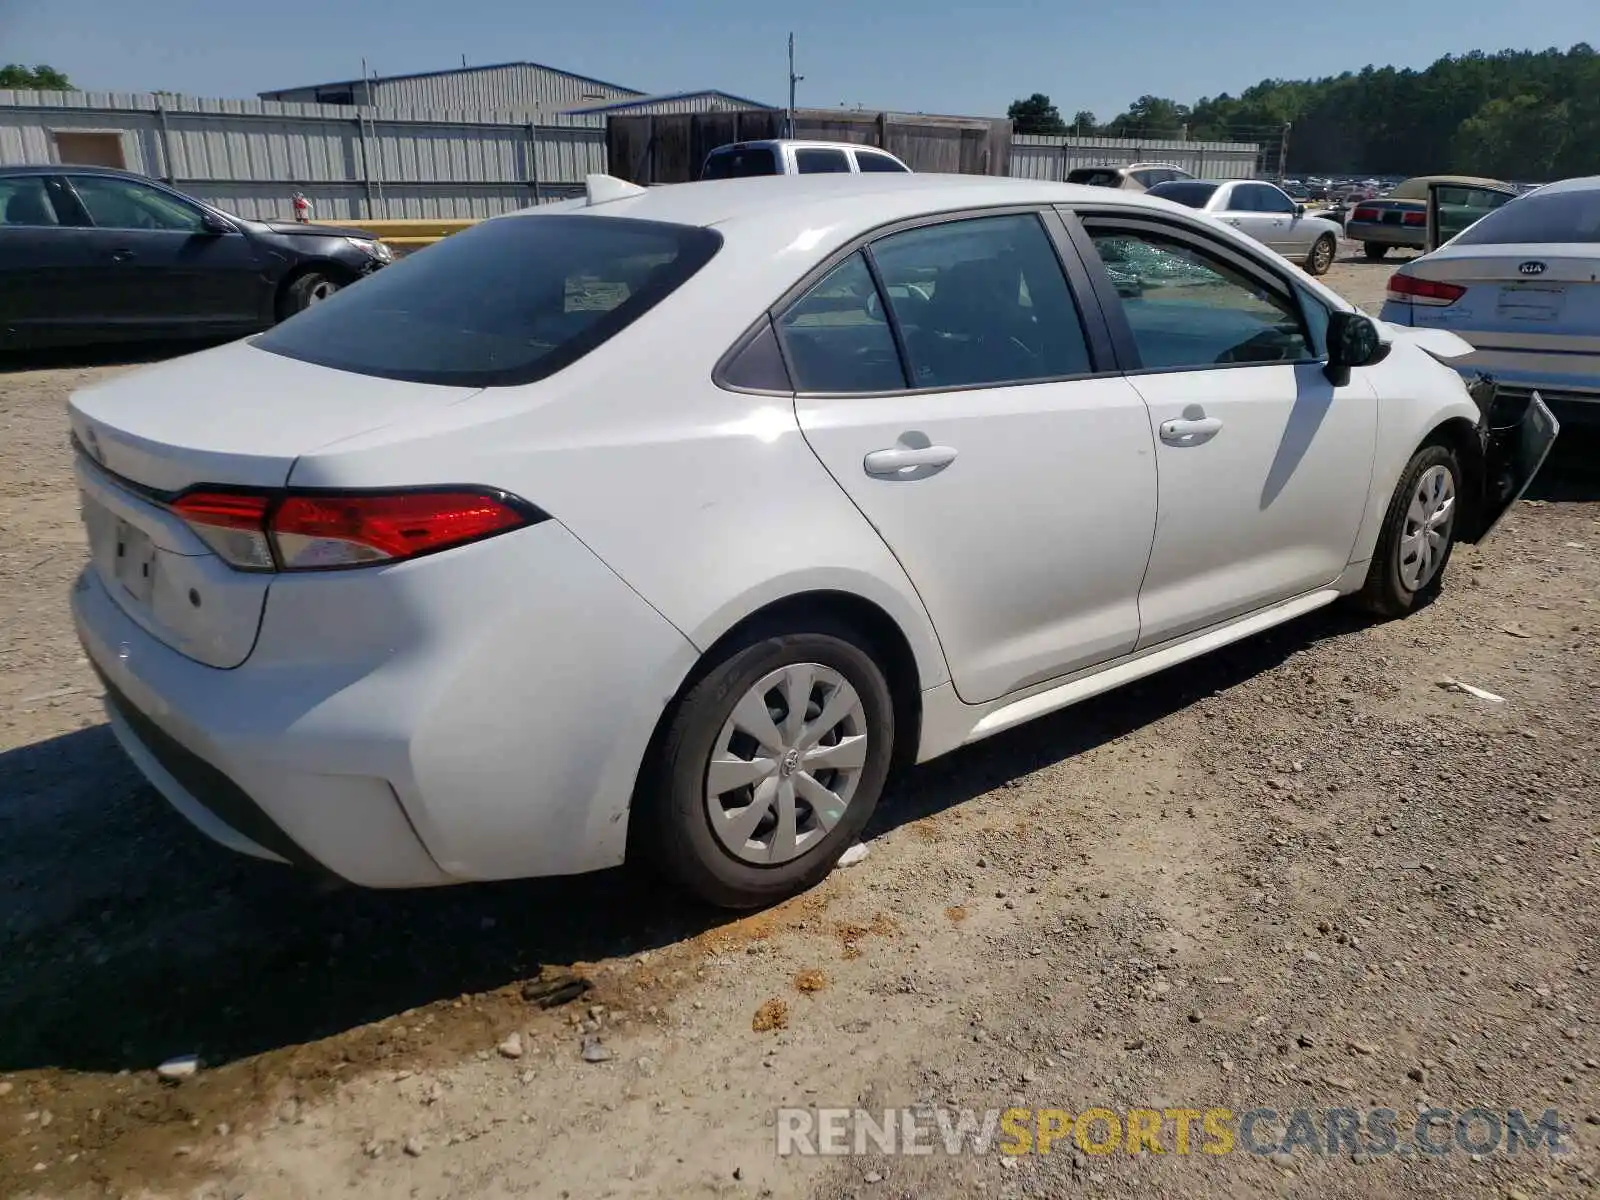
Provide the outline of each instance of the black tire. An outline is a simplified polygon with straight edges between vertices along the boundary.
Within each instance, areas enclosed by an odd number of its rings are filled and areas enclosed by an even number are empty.
[[[1388,618],[1400,617],[1438,594],[1455,542],[1456,523],[1462,512],[1462,472],[1456,454],[1444,445],[1430,444],[1420,449],[1410,460],[1391,499],[1363,588],[1351,598],[1357,606],[1379,617]],[[1414,590],[1408,587],[1401,576],[1402,542],[1406,534],[1410,505],[1424,474],[1436,466],[1444,466],[1449,471],[1455,495],[1454,513],[1440,561],[1430,577]]]
[[[768,633],[734,644],[676,701],[642,779],[632,819],[632,851],[651,863],[666,877],[708,903],[727,909],[749,909],[772,904],[812,887],[826,877],[842,853],[854,843],[872,815],[891,767],[895,727],[893,702],[887,680],[858,635],[849,629],[818,621],[806,632]],[[855,790],[843,814],[821,840],[792,860],[774,865],[754,865],[734,857],[712,830],[705,791],[708,765],[723,727],[740,700],[768,674],[789,664],[814,663],[834,669],[856,690],[864,712],[867,752]]]
[[[292,278],[283,288],[277,307],[279,321],[285,320],[310,307],[319,300],[348,285],[352,280],[345,274],[330,269],[314,268]]]
[[[1381,261],[1386,257],[1389,249],[1387,245],[1368,242],[1363,244],[1363,252],[1366,259],[1370,261]]]
[[[1325,234],[1314,243],[1304,263],[1306,272],[1314,277],[1324,275],[1331,269],[1337,253],[1337,240],[1333,234]]]

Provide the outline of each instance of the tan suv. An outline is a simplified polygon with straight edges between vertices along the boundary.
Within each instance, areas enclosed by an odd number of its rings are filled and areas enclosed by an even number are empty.
[[[1123,166],[1106,166],[1077,168],[1067,173],[1066,182],[1076,184],[1132,190],[1142,192],[1160,183],[1196,178],[1191,173],[1170,164],[1152,163],[1136,163]]]

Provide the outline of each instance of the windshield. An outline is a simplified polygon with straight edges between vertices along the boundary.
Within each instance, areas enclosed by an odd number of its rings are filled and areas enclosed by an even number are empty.
[[[549,376],[595,349],[664,299],[705,264],[721,246],[721,235],[705,228],[626,219],[561,214],[516,216],[488,220],[442,241],[343,290],[255,339],[256,347],[289,357],[354,373],[422,383],[476,387],[519,385]]]
[[[1520,197],[1483,217],[1455,239],[1456,244],[1578,243],[1600,243],[1600,188],[1582,191],[1536,192]]]
[[[1178,180],[1161,183],[1148,190],[1149,195],[1169,200],[1196,209],[1203,209],[1214,194],[1218,185],[1214,183]]]
[[[747,147],[724,147],[713,151],[706,160],[701,175],[701,180],[710,180],[774,175],[779,173],[777,158],[772,148],[765,146]]]

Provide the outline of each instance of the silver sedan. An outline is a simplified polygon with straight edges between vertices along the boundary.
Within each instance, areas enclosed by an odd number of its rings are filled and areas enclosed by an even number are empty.
[[[1474,353],[1451,364],[1490,373],[1500,382],[1502,391],[1540,392],[1546,399],[1580,406],[1592,414],[1600,413],[1600,187],[1600,176],[1556,182],[1516,198],[1461,230],[1459,213],[1433,199],[1438,236],[1456,235],[1434,251],[1403,264],[1391,279],[1381,318],[1399,325],[1450,330],[1474,346]]]
[[[1309,274],[1323,276],[1334,262],[1341,230],[1335,222],[1309,215],[1305,207],[1273,184],[1251,180],[1219,181],[1204,180],[1177,180],[1156,185],[1146,193],[1206,212],[1235,227],[1284,256],[1301,263]]]

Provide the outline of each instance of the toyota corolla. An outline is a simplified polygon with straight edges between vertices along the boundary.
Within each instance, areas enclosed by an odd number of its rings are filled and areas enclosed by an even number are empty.
[[[1401,616],[1440,588],[1455,541],[1482,537],[1535,471],[1557,430],[1537,395],[1506,411],[1489,380],[1466,381],[1445,363],[1471,349],[1450,333],[1384,327],[1246,237],[1173,204],[1122,191],[993,178],[887,174],[728,181],[644,190],[596,176],[585,198],[486,221],[255,338],[135,372],[75,394],[70,413],[92,559],[71,597],[79,634],[105,685],[111,726],[133,761],[183,815],[224,846],[382,888],[579,872],[643,858],[714,904],[758,906],[813,884],[862,833],[890,773],[1350,596],[1383,616]]]

